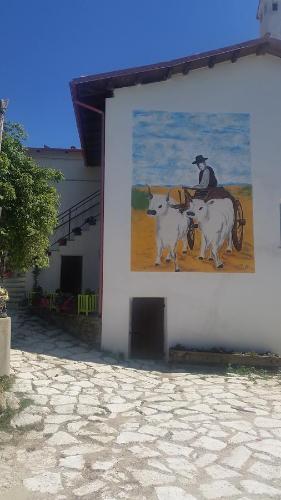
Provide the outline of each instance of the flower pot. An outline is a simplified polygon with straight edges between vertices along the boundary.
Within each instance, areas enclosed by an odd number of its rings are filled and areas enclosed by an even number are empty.
[[[82,231],[80,227],[77,227],[72,230],[74,231],[72,231],[75,236],[80,236],[82,233]]]
[[[0,318],[0,376],[5,376],[3,375],[10,376],[10,357],[11,335],[11,318],[8,317],[4,318]]]

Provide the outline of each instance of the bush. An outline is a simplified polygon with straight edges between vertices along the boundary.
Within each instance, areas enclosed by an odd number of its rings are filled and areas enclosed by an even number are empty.
[[[132,207],[136,210],[147,210],[149,205],[149,201],[147,193],[137,188],[133,188],[132,191]]]

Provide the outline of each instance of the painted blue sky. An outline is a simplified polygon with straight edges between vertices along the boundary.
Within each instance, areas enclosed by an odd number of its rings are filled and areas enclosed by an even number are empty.
[[[250,148],[250,115],[242,113],[192,113],[152,111],[140,111],[136,110],[133,114],[133,185],[139,184],[162,185],[195,185],[198,181],[198,169],[192,163],[197,155],[201,154],[208,158],[208,164],[214,168],[219,184],[242,183],[251,183]]]

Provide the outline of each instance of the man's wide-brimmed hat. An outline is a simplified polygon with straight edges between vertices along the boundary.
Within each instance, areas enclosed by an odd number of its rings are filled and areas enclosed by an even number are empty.
[[[197,155],[199,156],[196,156],[196,158],[194,162],[191,163],[195,165],[196,163],[197,165],[209,159],[201,155]]]

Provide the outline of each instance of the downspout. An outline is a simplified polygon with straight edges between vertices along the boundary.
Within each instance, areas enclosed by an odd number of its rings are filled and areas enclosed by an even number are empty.
[[[101,153],[101,191],[100,212],[101,216],[100,231],[100,252],[99,275],[99,283],[100,287],[99,294],[99,315],[102,316],[103,292],[103,259],[104,237],[104,181],[105,159],[105,113],[101,110],[93,106],[89,105],[77,100],[74,100],[74,104],[89,110],[98,114],[101,116]]]

